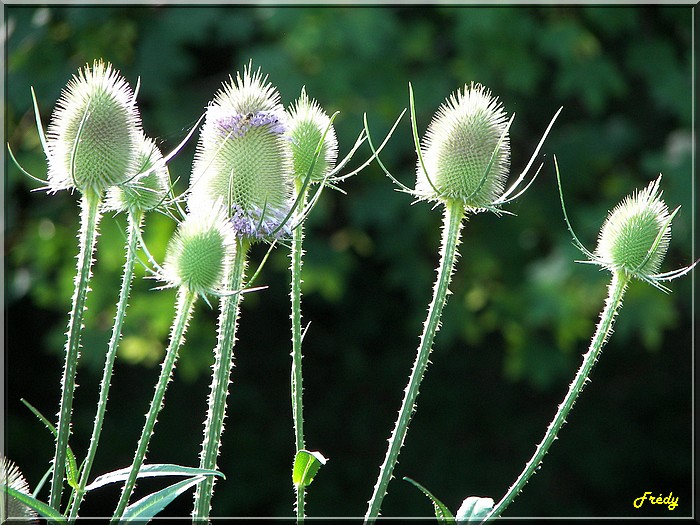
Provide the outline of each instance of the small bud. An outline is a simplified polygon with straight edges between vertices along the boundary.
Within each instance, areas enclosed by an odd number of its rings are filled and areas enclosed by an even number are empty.
[[[500,102],[483,86],[473,83],[453,94],[441,105],[430,124],[421,147],[423,163],[418,162],[415,193],[422,199],[433,201],[458,201],[473,210],[491,208],[502,195],[509,168],[510,147],[508,133],[508,118]]]
[[[128,211],[134,213],[143,213],[151,210],[161,204],[169,189],[169,172],[161,153],[153,140],[142,135],[137,151],[137,176],[121,185],[109,188],[106,199],[106,205],[107,209],[118,211]]]
[[[286,132],[286,116],[276,89],[261,76],[260,70],[251,75],[250,66],[236,80],[224,85],[207,109],[205,123],[203,127],[193,165],[188,208],[209,207],[220,198],[238,236],[253,240],[266,238],[277,230],[286,232],[281,223],[289,213],[292,205],[292,168],[290,144]]]
[[[293,157],[294,177],[298,183],[304,182],[312,165],[315,154],[322,139],[321,150],[311,173],[310,182],[320,182],[334,168],[337,157],[337,138],[329,117],[316,101],[308,98],[304,88],[295,104],[289,111],[288,125]]]
[[[82,192],[91,191],[101,196],[104,191],[111,186],[121,184],[136,173],[136,149],[140,139],[140,119],[136,106],[133,92],[123,77],[108,64],[104,64],[101,60],[78,71],[64,89],[54,111],[47,133],[49,191],[54,192],[64,189],[77,188]]]
[[[200,295],[220,292],[231,261],[235,244],[234,233],[222,207],[220,201],[208,209],[200,208],[191,212],[179,226],[169,242],[163,267],[163,278],[172,286],[183,286]]]
[[[650,277],[657,273],[665,256],[671,236],[670,216],[667,206],[661,199],[661,193],[659,189],[660,176],[645,188],[626,198],[611,211],[601,229],[595,254],[595,258],[603,265],[614,271],[622,271],[637,277]]]

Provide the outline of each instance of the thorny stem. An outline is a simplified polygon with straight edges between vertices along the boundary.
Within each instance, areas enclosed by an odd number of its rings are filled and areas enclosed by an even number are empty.
[[[200,468],[215,470],[226,413],[226,403],[231,372],[233,365],[233,350],[236,339],[236,330],[240,303],[242,296],[241,292],[222,296],[220,306],[219,325],[212,380],[208,402],[208,408],[200,457]],[[235,257],[228,278],[228,289],[236,293],[242,289],[247,263],[247,257],[250,244],[248,240],[237,238]],[[213,477],[208,477],[197,486],[194,502],[193,520],[206,520],[209,516],[214,487]]]
[[[91,439],[70,515],[70,520],[74,521],[77,517],[97,450],[106,411],[114,363],[121,335],[133,278],[135,261],[140,229],[143,216],[142,212],[129,213],[128,225],[128,234],[126,250],[126,259],[123,272],[121,287],[114,324],[106,355],[96,414]]]
[[[504,496],[486,517],[482,524],[499,517],[522,490],[529,479],[538,469],[550,447],[556,438],[577,398],[589,380],[589,376],[599,357],[605,343],[612,332],[613,323],[618,310],[620,308],[625,291],[630,279],[628,275],[622,272],[614,271],[608,289],[608,297],[598,325],[587,352],[584,356],[582,363],[563,401],[560,405],[541,442],[537,447],[535,452],[515,482]]]
[[[439,328],[441,314],[447,298],[448,288],[456,259],[462,220],[465,214],[463,205],[455,201],[448,201],[445,210],[442,234],[441,257],[437,273],[432,302],[429,307],[427,317],[415,360],[395,427],[391,436],[385,460],[380,468],[380,473],[364,519],[365,523],[373,523],[377,518],[397,461],[415,406],[420,384],[427,368],[435,334]]]
[[[292,353],[291,386],[292,413],[295,433],[296,454],[305,448],[305,444],[303,424],[303,389],[302,356],[301,300],[301,269],[302,269],[304,225],[302,221],[293,231],[293,236],[291,254],[291,287]],[[303,521],[305,513],[305,488],[295,486],[296,500],[296,512],[298,521]],[[298,181],[296,185],[297,193],[304,192],[300,197],[302,207],[306,199],[306,192]]]
[[[98,194],[86,191],[81,198],[81,228],[79,236],[79,250],[72,307],[69,318],[65,351],[65,364],[63,377],[58,426],[49,501],[49,505],[59,511],[62,493],[67,450],[71,427],[71,417],[80,344],[80,335],[89,282],[100,217],[99,209],[100,199]]]
[[[178,357],[178,352],[183,340],[184,336],[193,308],[197,294],[181,286],[178,291],[178,296],[175,316],[172,327],[170,342],[168,346],[154,394],[131,467],[129,476],[123,488],[119,502],[112,519],[112,523],[118,523],[125,510],[134,488],[140,470],[145,458],[149,442],[153,433],[158,414],[162,408],[164,396]]]

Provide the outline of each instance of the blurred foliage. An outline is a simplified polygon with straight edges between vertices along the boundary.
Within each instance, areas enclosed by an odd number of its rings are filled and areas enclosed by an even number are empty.
[[[561,105],[565,108],[544,147],[542,174],[528,193],[508,208],[518,216],[476,215],[466,224],[458,267],[414,420],[382,513],[387,516],[431,516],[430,504],[401,478],[406,474],[427,487],[454,511],[467,495],[501,497],[540,439],[585,351],[603,302],[608,275],[573,262],[582,257],[571,244],[560,210],[551,154],[559,159],[570,217],[578,235],[591,250],[606,213],[625,196],[662,173],[665,199],[671,208],[681,204],[665,269],[690,263],[694,219],[691,164],[691,7],[260,7],[60,7],[6,6],[6,138],[23,167],[41,178],[46,170],[31,108],[30,86],[34,86],[45,126],[61,89],[78,67],[99,57],[113,62],[133,85],[140,79],[139,103],[145,130],[168,152],[187,134],[222,83],[252,59],[279,89],[286,106],[303,87],[330,112],[341,111],[336,126],[342,156],[352,146],[366,114],[375,140],[382,138],[408,101],[408,81],[414,86],[419,130],[424,131],[434,111],[451,92],[473,80],[487,85],[517,117],[511,130],[513,175],[522,170],[550,118]],[[440,213],[396,191],[375,164],[342,186],[348,195],[327,191],[307,223],[303,320],[312,324],[305,340],[305,410],[308,446],[331,458],[307,497],[311,516],[363,516],[414,355],[437,264]],[[689,515],[691,506],[691,278],[675,281],[671,296],[634,282],[594,377],[540,471],[506,514],[512,516],[665,516],[663,508],[633,509],[632,500],[649,490],[681,497],[674,515]],[[5,159],[6,448],[33,486],[42,477],[52,454],[52,439],[19,402],[24,397],[50,417],[57,412],[65,325],[72,291],[78,218],[76,194],[47,195]],[[289,403],[288,252],[279,246],[257,281],[270,289],[245,296],[220,467],[228,479],[217,484],[213,515],[292,516],[293,433]],[[133,286],[96,475],[130,463],[167,339],[174,301],[173,291],[154,291],[142,268]],[[216,313],[200,301],[151,448],[148,460],[196,465],[215,336]],[[123,263],[125,217],[103,217],[92,291],[89,295],[72,446],[85,451]],[[411,186],[416,161],[408,121],[405,117],[381,158],[396,177]],[[156,213],[146,220],[145,240],[158,261],[175,224]],[[186,189],[196,138],[170,164],[179,191]],[[108,489],[85,500],[85,515],[109,515],[119,493]],[[167,512],[187,516],[192,503],[184,496]],[[266,246],[253,250],[253,265],[263,257]]]

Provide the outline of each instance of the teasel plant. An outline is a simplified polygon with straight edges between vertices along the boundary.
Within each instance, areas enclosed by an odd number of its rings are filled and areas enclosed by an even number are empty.
[[[124,184],[138,175],[138,149],[142,136],[141,121],[136,104],[135,93],[121,74],[109,63],[96,59],[92,65],[87,64],[76,73],[62,91],[45,134],[36,98],[32,89],[36,122],[41,142],[48,164],[47,191],[52,194],[62,190],[77,191],[81,194],[80,205],[81,209],[77,269],[65,345],[65,361],[61,385],[61,397],[57,426],[48,506],[60,512],[67,465],[72,465],[74,459],[68,445],[71,432],[71,419],[78,361],[80,356],[80,340],[86,301],[105,193],[109,188]],[[72,486],[77,483],[75,470],[69,467],[68,476]],[[10,155],[23,173],[39,181],[18,165],[10,149]]]
[[[234,260],[225,275],[225,287],[230,290],[246,289],[246,272],[250,246],[259,242],[271,243],[289,236],[294,203],[291,147],[287,136],[286,115],[276,88],[250,63],[218,91],[208,106],[196,151],[187,199],[189,211],[210,207],[212,202],[221,198],[225,212],[234,232]],[[237,325],[242,294],[224,295],[219,302],[218,333],[200,457],[200,469],[215,470],[223,432],[228,392],[233,364]],[[196,488],[192,516],[194,520],[208,519],[214,488],[214,478],[208,478]]]
[[[293,223],[290,255],[291,261],[291,283],[290,287],[292,344],[291,389],[292,414],[295,436],[295,455],[292,471],[292,479],[296,497],[295,506],[298,521],[305,517],[305,492],[318,470],[328,460],[318,451],[306,450],[304,431],[303,403],[302,342],[308,328],[302,330],[301,311],[304,222],[326,186],[344,193],[337,184],[357,174],[369,165],[387,143],[403,114],[397,120],[376,152],[357,168],[347,173],[340,174],[367,137],[363,129],[353,147],[343,159],[337,162],[338,143],[333,123],[339,112],[329,116],[316,100],[309,98],[304,87],[301,94],[288,110],[288,138],[291,144],[294,184],[295,213]]]
[[[142,134],[138,145],[137,156],[137,175],[121,185],[112,187],[108,189],[104,205],[104,210],[127,213],[127,238],[125,248],[125,260],[119,297],[113,327],[106,354],[96,412],[93,428],[86,457],[80,473],[80,479],[70,506],[70,520],[76,519],[80,508],[96,454],[106,411],[114,365],[124,322],[134,274],[134,270],[145,214],[163,205],[168,195],[172,193],[169,174],[165,159],[154,141]]]
[[[380,163],[386,174],[404,191],[412,195],[419,201],[427,201],[444,207],[440,260],[432,298],[412,369],[398,416],[365,516],[365,522],[372,523],[377,519],[416,405],[420,385],[427,369],[435,335],[439,328],[441,316],[458,253],[462,225],[467,216],[488,210],[498,215],[506,212],[500,208],[524,194],[534,181],[542,166],[526,181],[529,171],[561,109],[552,118],[527,165],[511,186],[505,189],[510,165],[510,148],[509,131],[515,116],[509,118],[501,102],[480,84],[471,83],[451,95],[439,108],[433,118],[422,141],[418,137],[412,85],[408,84],[412,128],[417,157],[415,189],[410,189],[401,183]]]
[[[199,484],[209,477],[219,475],[217,471],[166,465],[144,466],[149,443],[154,431],[158,416],[163,407],[166,390],[174,370],[196,300],[199,296],[209,303],[208,296],[221,296],[236,295],[242,292],[226,288],[225,278],[235,259],[235,234],[220,199],[208,207],[197,208],[186,215],[169,241],[163,266],[156,269],[156,276],[167,283],[160,288],[178,288],[174,319],[171,327],[170,340],[161,366],[161,370],[131,466],[125,470],[112,473],[108,482],[125,481],[120,498],[112,518],[113,523],[138,516],[148,497],[127,507],[137,480],[141,477],[171,475],[186,475],[190,478],[168,488],[168,497],[173,498],[192,486]],[[96,480],[95,486],[103,482]],[[161,497],[156,493],[154,499]]]
[[[26,503],[27,498],[31,497],[30,488],[25,478],[17,466],[11,461],[5,457],[0,455],[0,484],[4,493],[0,495],[0,523],[10,523],[16,521],[22,521],[30,523],[37,523],[38,513],[33,509],[33,502]]]
[[[539,468],[583,389],[590,381],[591,373],[600,356],[604,346],[613,333],[613,323],[622,305],[624,294],[630,282],[636,279],[651,285],[666,294],[671,290],[663,284],[687,274],[697,265],[698,260],[688,266],[671,271],[659,273],[671,239],[671,222],[680,210],[680,205],[670,212],[666,204],[662,199],[661,176],[651,182],[644,188],[628,196],[609,213],[600,230],[596,249],[590,252],[577,237],[570,223],[565,207],[558,164],[554,158],[562,209],[566,225],[573,238],[573,244],[588,258],[583,263],[593,264],[611,273],[607,297],[588,350],[583,357],[581,365],[536,450],[516,480],[499,502],[485,516],[483,523],[497,519],[523,489],[530,478]]]

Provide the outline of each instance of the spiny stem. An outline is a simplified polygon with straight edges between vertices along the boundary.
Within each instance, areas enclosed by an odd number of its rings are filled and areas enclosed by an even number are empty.
[[[148,445],[153,433],[158,414],[162,408],[165,393],[177,360],[178,355],[197,295],[184,287],[179,287],[176,311],[172,327],[170,342],[162,365],[160,374],[137,448],[128,478],[123,488],[121,496],[111,522],[118,523],[125,510],[134,488],[138,474],[145,459]]]
[[[136,253],[143,214],[142,212],[129,213],[129,224],[126,251],[126,258],[123,271],[122,282],[114,324],[106,355],[97,408],[91,439],[77,490],[70,514],[70,520],[74,521],[77,517],[80,506],[85,493],[84,489],[87,484],[96,453],[101,433],[106,410],[114,363],[120,339],[133,277]]]
[[[220,308],[219,325],[214,367],[208,403],[208,408],[200,457],[200,468],[215,469],[223,431],[223,424],[226,413],[226,402],[233,363],[233,350],[236,339],[237,320],[242,293],[222,296]],[[235,258],[228,277],[228,289],[234,292],[242,290],[246,270],[249,241],[237,238]],[[208,519],[214,487],[213,477],[208,477],[198,485],[195,494],[193,520]]]
[[[296,454],[305,448],[305,444],[303,424],[303,393],[302,352],[301,303],[301,275],[303,252],[303,229],[304,225],[303,220],[293,232],[291,256],[291,284],[292,354],[291,387],[292,412],[295,434]],[[303,521],[305,513],[305,488],[295,486],[296,502],[296,512],[298,521]],[[306,199],[306,191],[298,181],[296,185],[297,194],[303,192],[300,199],[302,209]]]
[[[462,220],[465,213],[463,205],[454,201],[447,201],[445,210],[442,235],[441,256],[433,296],[413,367],[396,424],[390,439],[387,453],[365,516],[365,522],[374,522],[379,514],[382,502],[393,473],[415,406],[420,384],[427,368],[435,334],[439,328],[441,314],[446,301],[447,292],[456,259]]]
[[[80,334],[87,293],[89,289],[88,283],[91,276],[91,268],[95,247],[100,216],[99,210],[100,198],[98,194],[91,192],[85,192],[81,199],[81,228],[79,238],[79,249],[74,294],[72,300],[72,308],[69,319],[65,352],[65,364],[62,382],[62,389],[56,443],[50,492],[49,505],[59,511],[63,487],[63,482],[67,450],[71,427],[71,417],[80,344]]]
[[[589,376],[601,353],[603,347],[612,331],[613,322],[620,306],[630,277],[622,272],[613,272],[612,279],[608,288],[608,297],[598,325],[587,352],[584,356],[582,363],[563,401],[560,405],[542,440],[531,458],[518,478],[505,495],[492,510],[482,523],[490,521],[500,516],[521,491],[530,478],[537,470],[564,423],[576,400],[588,381]]]

